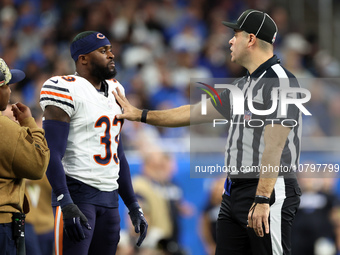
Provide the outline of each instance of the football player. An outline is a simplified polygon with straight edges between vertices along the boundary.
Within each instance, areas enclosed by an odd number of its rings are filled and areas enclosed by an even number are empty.
[[[101,33],[93,31],[86,31],[77,35],[71,43],[71,55],[75,62],[77,72],[73,75],[56,76],[47,80],[42,87],[40,99],[40,104],[44,112],[43,126],[51,153],[51,160],[47,171],[47,175],[53,190],[52,204],[55,212],[55,245],[56,255],[63,254],[115,254],[119,240],[120,220],[118,209],[118,195],[120,195],[129,210],[129,214],[136,231],[140,235],[136,246],[140,246],[146,235],[148,225],[141,210],[132,187],[129,166],[125,157],[120,136],[123,121],[116,118],[116,114],[122,113],[122,109],[115,99],[111,92],[117,88],[124,92],[122,85],[115,79],[116,69],[110,41]],[[63,236],[63,227],[67,236]]]

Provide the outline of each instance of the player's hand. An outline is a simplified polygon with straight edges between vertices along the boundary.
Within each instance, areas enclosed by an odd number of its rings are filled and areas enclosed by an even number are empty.
[[[253,204],[249,212],[248,217],[248,226],[246,227],[253,228],[257,236],[262,237],[264,236],[263,227],[264,224],[265,232],[267,234],[269,234],[269,225],[268,221],[270,208],[269,204]]]
[[[139,207],[133,208],[135,209],[130,210],[129,214],[136,233],[140,233],[140,235],[139,237],[136,245],[139,247],[142,243],[146,236],[147,232],[148,224],[145,218],[142,209]]]
[[[138,109],[130,104],[129,102],[124,95],[120,92],[119,88],[116,88],[117,92],[113,91],[112,92],[115,97],[117,101],[123,109],[123,114],[120,114],[116,115],[117,119],[127,119],[133,121],[139,121],[141,120],[142,110]]]
[[[91,230],[91,228],[86,217],[79,209],[77,205],[73,204],[69,204],[61,208],[62,209],[64,226],[64,229],[69,239],[74,242],[78,242],[86,238],[82,227],[83,224],[87,229]]]
[[[12,105],[12,109],[13,115],[17,121],[21,124],[23,120],[27,118],[32,117],[31,113],[30,108],[23,104],[19,102],[17,103]]]

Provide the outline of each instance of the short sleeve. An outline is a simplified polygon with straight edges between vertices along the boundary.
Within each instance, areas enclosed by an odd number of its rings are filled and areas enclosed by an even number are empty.
[[[214,96],[211,100],[211,102],[218,112],[224,116],[225,118],[229,120],[231,117],[231,109],[230,92],[229,90],[225,90],[223,91],[217,95]]]
[[[264,103],[265,109],[269,109],[273,107],[274,99],[274,94],[276,94],[276,107],[274,111],[266,117],[266,124],[280,124],[283,120],[287,126],[288,125],[294,126],[294,122],[298,121],[299,115],[299,109],[296,105],[292,104],[287,104],[285,111],[285,115],[281,105],[282,97],[282,91],[286,89],[299,87],[298,83],[296,78],[280,78],[278,79],[270,79],[270,83],[265,85],[267,85],[267,89],[263,91],[264,93]],[[302,98],[300,93],[293,92],[288,94],[284,97],[291,98]]]
[[[70,83],[76,81],[76,78],[72,76],[56,76],[47,80],[44,84],[41,90],[40,97],[40,105],[43,111],[45,110],[46,106],[51,105],[59,107],[63,110],[71,117],[75,109],[74,101],[70,89]]]

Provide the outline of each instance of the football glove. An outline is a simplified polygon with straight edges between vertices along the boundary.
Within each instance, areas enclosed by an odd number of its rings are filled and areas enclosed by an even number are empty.
[[[63,215],[64,229],[69,239],[73,241],[74,242],[78,242],[86,238],[82,227],[83,224],[87,229],[91,230],[91,228],[85,215],[79,210],[78,206],[72,203],[65,206],[61,208]]]
[[[142,243],[146,236],[147,232],[148,224],[144,216],[142,209],[138,206],[130,210],[129,213],[130,218],[133,225],[136,233],[140,233],[140,235],[137,241],[136,245],[139,247]]]

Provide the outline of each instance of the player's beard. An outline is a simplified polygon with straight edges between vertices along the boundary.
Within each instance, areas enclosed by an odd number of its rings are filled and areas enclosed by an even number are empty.
[[[103,67],[95,63],[93,63],[92,68],[92,75],[102,81],[105,80],[111,79],[115,77],[117,73],[116,69],[113,65],[113,69],[108,65]]]

